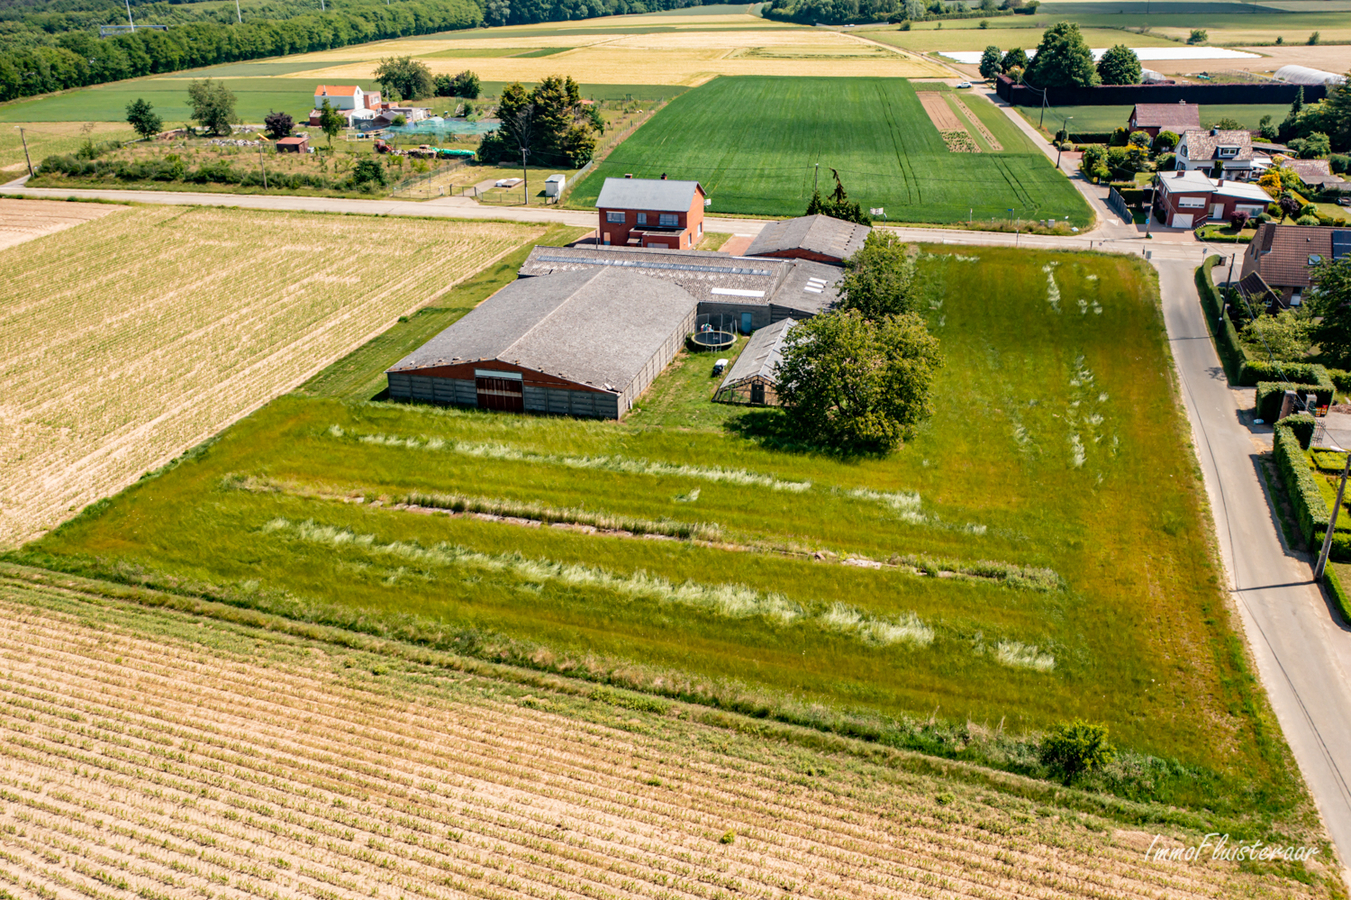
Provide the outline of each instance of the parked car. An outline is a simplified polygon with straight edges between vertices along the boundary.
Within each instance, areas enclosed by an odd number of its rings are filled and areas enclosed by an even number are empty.
[[[968,81],[963,81],[956,84],[956,89],[972,89],[972,83]]]

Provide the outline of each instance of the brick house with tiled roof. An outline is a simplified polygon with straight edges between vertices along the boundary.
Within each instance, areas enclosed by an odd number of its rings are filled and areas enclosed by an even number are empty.
[[[1262,223],[1244,254],[1241,279],[1255,272],[1275,293],[1279,294],[1284,305],[1299,305],[1311,283],[1310,272],[1312,266],[1323,260],[1340,259],[1351,254],[1351,228],[1319,226],[1282,225],[1274,223]]]
[[[1243,130],[1222,130],[1213,128],[1208,131],[1200,130],[1188,130],[1183,135],[1176,152],[1176,168],[1181,170],[1198,171],[1227,179],[1245,181],[1250,179],[1253,171],[1253,152],[1251,134]]]
[[[1169,131],[1180,136],[1189,130],[1201,130],[1199,109],[1199,105],[1182,102],[1176,103],[1139,103],[1134,106],[1128,122],[1130,132],[1143,131],[1156,138],[1161,131]]]

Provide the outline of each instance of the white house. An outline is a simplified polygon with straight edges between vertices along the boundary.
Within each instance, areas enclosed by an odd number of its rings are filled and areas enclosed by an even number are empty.
[[[320,85],[315,89],[314,100],[314,108],[321,108],[325,99],[329,101],[331,108],[339,110],[352,110],[367,108],[366,95],[359,86],[351,85],[342,86],[336,85]]]
[[[1183,134],[1176,152],[1176,169],[1188,171],[1201,171],[1216,176],[1215,167],[1220,167],[1219,177],[1231,180],[1247,181],[1251,178],[1253,167],[1253,152],[1251,134],[1243,130],[1223,130],[1212,128],[1208,130],[1188,130]]]

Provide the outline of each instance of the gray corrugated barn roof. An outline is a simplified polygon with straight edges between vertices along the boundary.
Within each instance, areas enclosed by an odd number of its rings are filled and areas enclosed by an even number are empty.
[[[750,256],[774,254],[800,249],[817,253],[844,261],[848,259],[863,246],[871,227],[841,220],[826,215],[811,215],[770,223],[764,227],[746,252]]]
[[[797,324],[794,319],[788,318],[757,330],[750,338],[746,346],[729,371],[718,391],[725,390],[758,376],[772,383],[776,380],[776,369],[782,358],[782,350],[788,333]]]
[[[696,189],[703,190],[697,181],[679,181],[660,179],[634,179],[609,177],[605,180],[595,205],[599,208],[649,210],[680,212],[687,212],[693,205]]]
[[[778,305],[801,311],[803,319],[829,308],[838,298],[838,286],[844,272],[836,266],[803,260],[737,257],[715,252],[589,246],[585,247],[535,247],[519,271],[520,276],[541,276],[553,273],[610,268],[626,270],[677,284],[696,299],[704,303],[735,302],[744,305]]]
[[[396,372],[483,361],[498,360],[598,388],[623,391],[697,306],[695,299],[676,285],[612,267],[521,279],[506,286],[389,370]]]

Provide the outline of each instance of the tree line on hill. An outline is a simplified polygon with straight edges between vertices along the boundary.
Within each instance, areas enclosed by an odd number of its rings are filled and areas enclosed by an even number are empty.
[[[1039,6],[1039,0],[772,0],[761,13],[767,18],[804,24],[857,24],[879,22],[901,23],[904,30],[911,22],[938,19],[989,17],[1014,14],[1034,14]]]
[[[170,24],[168,31],[140,30],[107,38],[98,37],[98,25],[125,23],[125,6],[116,0],[59,0],[0,11],[0,101],[148,75],[248,60],[331,49],[374,41],[491,25],[524,24],[700,6],[702,0],[397,0],[388,4],[369,0],[349,0],[340,7],[316,11],[311,3],[304,6],[275,0],[260,7],[251,6],[243,24],[234,20],[234,9],[206,13],[180,12],[186,4],[132,4],[137,25]]]

